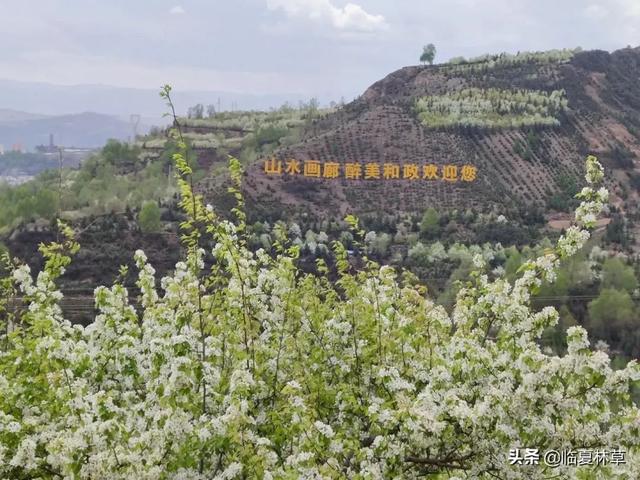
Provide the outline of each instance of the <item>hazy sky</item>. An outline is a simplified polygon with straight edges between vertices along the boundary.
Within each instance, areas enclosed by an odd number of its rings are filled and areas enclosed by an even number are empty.
[[[438,47],[437,62],[459,55],[471,56],[489,52],[532,50],[580,46],[586,49],[599,48],[609,50],[640,44],[640,0],[355,0],[351,3],[340,0],[0,0],[0,78],[61,84],[98,84],[157,89],[160,84],[172,83],[177,90],[217,90],[262,94],[291,93],[328,98],[352,97],[380,78],[400,67],[416,63],[423,44],[433,42]]]

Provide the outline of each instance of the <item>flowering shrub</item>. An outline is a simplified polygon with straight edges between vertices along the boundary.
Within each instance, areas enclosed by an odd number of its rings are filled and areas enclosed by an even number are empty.
[[[5,334],[0,340],[0,479],[287,479],[490,478],[639,478],[640,413],[629,398],[629,382],[640,379],[640,369],[633,361],[624,370],[612,371],[606,353],[591,351],[585,330],[575,326],[568,331],[568,354],[561,358],[543,353],[536,342],[544,329],[558,321],[553,307],[534,313],[529,304],[531,295],[544,279],[552,279],[560,260],[575,253],[590,235],[587,231],[606,200],[607,191],[594,189],[603,172],[596,160],[589,158],[587,179],[592,186],[583,189],[575,227],[568,229],[553,251],[524,265],[522,275],[513,285],[502,279],[489,282],[481,255],[475,256],[476,271],[460,292],[452,315],[430,301],[411,275],[368,261],[362,271],[353,271],[342,243],[333,243],[336,272],[318,260],[319,275],[304,274],[295,266],[300,246],[288,244],[284,235],[275,240],[276,256],[250,251],[246,245],[238,161],[230,161],[238,205],[235,222],[219,219],[191,189],[189,160],[176,154],[183,208],[189,219],[182,225],[188,254],[171,275],[158,281],[142,250],[135,253],[140,308],[129,303],[127,290],[121,283],[95,289],[96,318],[87,328],[66,321],[59,306],[61,295],[55,284],[77,247],[70,229],[64,228],[66,241],[41,247],[47,266],[35,276],[22,264],[1,284],[6,295],[19,290],[26,307],[14,317],[2,309]],[[546,449],[619,447],[627,450],[627,465],[561,467],[553,470],[543,465],[510,465],[509,449],[519,447]],[[215,242],[212,267],[205,270],[203,239],[209,235]],[[349,218],[357,237],[362,235],[354,218]]]

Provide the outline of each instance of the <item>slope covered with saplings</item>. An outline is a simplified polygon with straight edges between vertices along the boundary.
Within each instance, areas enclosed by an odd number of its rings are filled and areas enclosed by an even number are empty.
[[[352,103],[315,121],[296,144],[283,146],[275,152],[275,159],[282,162],[282,174],[266,174],[262,157],[249,170],[245,185],[247,194],[256,209],[288,211],[307,210],[322,215],[375,212],[385,213],[421,211],[430,206],[486,210],[494,206],[526,208],[534,204],[545,209],[563,209],[579,176],[581,162],[587,152],[597,154],[608,167],[614,203],[623,211],[633,212],[637,205],[639,174],[640,132],[640,48],[627,48],[610,54],[602,51],[560,51],[532,54],[488,56],[468,61],[457,61],[435,66],[413,66],[400,69],[374,84]],[[348,164],[361,164],[363,178],[313,178],[284,172],[290,159],[340,164],[341,174]],[[379,164],[381,173],[385,163],[399,165],[399,179],[364,179],[364,171],[368,163]],[[420,179],[403,179],[405,164],[420,166]],[[466,164],[478,169],[475,181],[461,181],[461,171]],[[457,166],[458,182],[442,180],[445,165]],[[438,179],[423,179],[423,165],[436,164]]]

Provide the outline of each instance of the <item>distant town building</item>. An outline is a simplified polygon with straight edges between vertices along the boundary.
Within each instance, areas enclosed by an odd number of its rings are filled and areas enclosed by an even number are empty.
[[[12,152],[22,153],[26,152],[25,151],[21,143],[16,143],[12,145]]]
[[[58,147],[56,146],[54,142],[54,138],[53,134],[49,134],[49,144],[47,145],[40,145],[36,146],[36,151],[40,153],[57,153],[58,151]]]
[[[0,146],[0,155],[4,155],[4,147],[1,143]]]

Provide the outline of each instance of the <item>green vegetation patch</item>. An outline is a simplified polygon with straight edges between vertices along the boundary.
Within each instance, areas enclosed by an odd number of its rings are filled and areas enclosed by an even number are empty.
[[[564,90],[555,90],[550,93],[542,91],[526,90],[510,90],[470,88],[435,96],[428,96],[418,99],[415,107],[418,116],[425,126],[437,128],[454,126],[492,128],[512,128],[546,126],[558,126],[560,122],[558,116],[568,105]]]
[[[169,169],[171,149],[153,161],[143,162],[140,158],[140,148],[110,139],[101,151],[88,158],[79,169],[46,170],[30,181],[17,186],[0,184],[0,231],[9,231],[20,223],[33,221],[37,219],[52,220],[57,214],[67,218],[77,218],[87,215],[98,215],[111,212],[122,213],[128,208],[139,208],[147,201],[168,201],[176,191],[175,180]]]
[[[330,113],[334,109],[320,109],[317,100],[312,100],[307,103],[303,103],[297,108],[289,105],[285,105],[269,111],[230,111],[218,112],[206,118],[202,117],[181,118],[180,123],[184,128],[201,128],[227,130],[235,130],[249,132],[268,126],[276,128],[293,128],[304,125],[308,121],[326,113]]]

